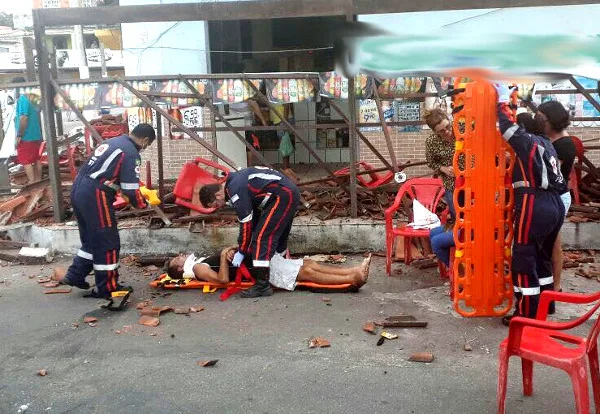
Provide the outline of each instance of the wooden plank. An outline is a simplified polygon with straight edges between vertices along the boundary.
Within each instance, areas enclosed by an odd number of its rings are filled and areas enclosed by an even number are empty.
[[[389,154],[391,161],[392,167],[394,172],[399,172],[397,161],[389,132],[387,123],[386,123],[382,107],[382,105],[376,85],[374,85],[373,89],[376,103],[379,115],[381,125],[383,129],[384,135],[388,149]]]
[[[15,249],[23,247],[29,247],[31,243],[20,242],[9,240],[2,240],[4,239],[0,240],[0,249]]]
[[[600,111],[600,103],[598,103],[594,97],[589,93],[587,91],[573,76],[569,76],[570,81],[575,87],[589,102],[596,110]]]
[[[74,113],[90,132],[90,133],[96,142],[96,144],[100,144],[104,141],[95,128],[90,124],[77,107],[71,100],[67,94],[62,90],[55,80],[51,79],[50,81],[52,84],[56,92],[61,96],[64,101]]]
[[[34,29],[35,43],[39,65],[38,66],[38,77],[40,86],[41,100],[41,107],[42,113],[47,115],[42,117],[43,127],[43,135],[45,139],[48,161],[48,173],[52,192],[53,210],[54,222],[63,222],[65,218],[65,208],[60,176],[60,171],[58,150],[56,132],[55,117],[49,115],[54,113],[54,89],[50,83],[51,79],[46,41],[45,30],[40,21],[39,16],[34,13],[33,17]]]
[[[184,82],[188,88],[193,92],[193,96],[200,100],[201,105],[209,109],[213,116],[219,119],[238,139],[253,155],[253,156],[258,158],[263,165],[275,170],[275,168],[271,164],[267,162],[263,155],[259,152],[238,132],[233,129],[234,128],[224,116],[220,114],[217,108],[214,107],[209,100],[204,97],[192,84],[190,81],[181,76],[179,76],[180,81]]]
[[[219,151],[212,145],[198,136],[198,135],[185,126],[162,108],[158,106],[151,100],[129,84],[118,77],[114,77],[113,79],[127,89],[154,110],[182,130],[211,153],[233,168],[237,170],[236,164],[228,157]]]
[[[247,1],[210,2],[177,4],[158,4],[134,6],[79,8],[54,8],[34,9],[33,14],[45,26],[62,25],[100,25],[142,22],[243,20],[330,16],[343,16],[349,14],[377,14],[414,12],[519,7],[532,7],[592,4],[597,3],[589,0],[454,0],[450,2],[446,0],[406,0],[402,1],[374,0],[251,0]]]
[[[200,21],[244,20],[345,15],[352,10],[352,3],[347,0],[266,0],[187,3],[141,5],[112,7],[41,9],[34,9],[33,14],[38,16],[42,23],[47,26],[60,25],[99,25],[142,22]]]

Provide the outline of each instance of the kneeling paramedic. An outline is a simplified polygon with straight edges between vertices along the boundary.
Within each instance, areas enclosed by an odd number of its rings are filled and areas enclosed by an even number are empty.
[[[71,195],[72,208],[78,224],[81,243],[81,247],[64,277],[59,281],[63,284],[74,286],[83,289],[89,289],[89,285],[84,279],[94,269],[96,286],[87,297],[110,299],[111,293],[126,288],[118,284],[118,275],[120,241],[113,204],[117,191],[120,191],[133,207],[141,209],[149,206],[140,192],[139,180],[141,163],[140,152],[152,144],[156,137],[154,129],[148,124],[139,124],[131,132],[130,136],[124,135],[107,140],[95,149],[94,153],[80,169],[73,185]]]
[[[246,298],[271,295],[272,291],[269,281],[269,268],[271,258],[276,254],[283,255],[287,248],[287,242],[300,198],[300,193],[296,185],[285,175],[265,167],[253,167],[230,173],[225,184],[211,184],[200,188],[200,203],[206,207],[221,207],[227,202],[233,207],[237,214],[240,225],[238,241],[239,248],[232,262],[237,268],[245,259],[250,271],[256,279],[256,284],[239,295]]]
[[[524,128],[512,122],[507,115],[506,107],[509,100],[510,91],[505,85],[495,84],[498,94],[498,112],[499,126],[503,137],[515,152],[516,160],[513,172],[514,204],[514,238],[512,250],[512,277],[516,303],[514,315],[535,318],[541,292],[545,290],[553,290],[552,261],[553,246],[564,220],[565,208],[560,196],[568,190],[560,170],[557,154],[551,142],[543,137],[528,133]],[[503,318],[503,324],[509,324],[511,317],[507,316]]]

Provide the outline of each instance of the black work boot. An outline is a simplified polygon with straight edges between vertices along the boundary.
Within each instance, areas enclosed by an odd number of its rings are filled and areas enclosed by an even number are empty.
[[[240,292],[240,297],[245,298],[254,298],[264,296],[271,296],[273,292],[269,282],[269,268],[254,268],[252,273],[256,280],[255,284],[247,290]]]

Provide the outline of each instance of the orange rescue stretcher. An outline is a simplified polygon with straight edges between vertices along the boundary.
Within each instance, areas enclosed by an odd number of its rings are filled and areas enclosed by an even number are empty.
[[[458,77],[455,82],[455,89],[463,91],[453,95],[454,119],[453,126],[456,139],[456,147],[453,165],[458,184],[454,194],[457,217],[454,229],[455,255],[452,265],[452,296],[454,308],[460,315],[468,317],[481,316],[502,316],[511,309],[513,296],[511,273],[511,250],[513,234],[513,192],[510,179],[515,158],[513,151],[500,134],[496,126],[496,92],[490,83],[482,80],[467,82]],[[462,155],[465,160],[464,170],[460,169],[458,160]]]
[[[242,289],[248,289],[255,283],[252,281],[242,281],[240,285],[236,285],[235,281],[224,284],[200,281],[193,279],[171,279],[165,274],[163,274],[156,279],[149,283],[152,288],[173,289],[199,289],[211,291],[215,289],[226,289],[234,287],[239,287]],[[296,290],[304,290],[319,293],[338,293],[356,292],[359,290],[355,285],[350,284],[323,285],[310,282],[297,282]]]

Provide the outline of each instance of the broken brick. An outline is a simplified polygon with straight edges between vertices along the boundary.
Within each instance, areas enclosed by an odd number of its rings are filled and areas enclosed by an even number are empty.
[[[139,324],[151,327],[155,327],[159,325],[160,324],[160,320],[156,317],[146,316],[148,315],[142,315],[138,321]]]
[[[40,284],[51,282],[53,280],[49,277],[44,277],[42,278],[38,278],[37,282]]]
[[[44,284],[44,287],[49,288],[54,288],[59,286],[59,282],[57,281],[51,281]]]
[[[96,318],[92,316],[85,316],[83,320],[84,323],[92,323],[97,322],[97,318]]]
[[[160,316],[160,314],[164,312],[172,311],[174,310],[172,307],[168,306],[164,306],[160,307],[146,307],[139,309],[141,315],[156,317]]]
[[[411,355],[408,360],[410,361],[417,362],[429,363],[433,361],[435,356],[431,353],[427,352],[419,352]]]
[[[190,307],[190,312],[195,313],[202,311],[205,309],[203,306],[193,306],[195,307]]]
[[[48,373],[49,372],[45,369],[41,369],[37,371],[37,375],[42,377],[47,375]]]
[[[326,303],[327,303],[331,302],[331,298],[327,297],[322,297],[321,300]]]
[[[61,288],[45,290],[44,293],[45,294],[66,294],[71,292],[72,290],[72,288],[68,287],[70,288]]]
[[[201,360],[197,362],[197,365],[204,367],[208,367],[216,365],[216,364],[219,360],[217,359],[213,359],[215,360]]]
[[[188,307],[185,307],[181,308],[175,308],[174,311],[175,314],[189,314],[190,312],[190,308]]]
[[[366,322],[363,326],[363,331],[367,332],[374,335],[377,333],[377,328],[373,322]]]
[[[136,305],[136,309],[140,310],[146,307],[151,306],[152,302],[148,300],[144,300]]]
[[[5,202],[0,205],[0,212],[4,212],[11,211],[18,206],[26,202],[27,201],[27,197],[23,196],[17,196]]]
[[[328,340],[321,337],[313,337],[309,339],[309,348],[313,348],[317,347],[321,348],[330,347],[331,345],[329,341]]]

